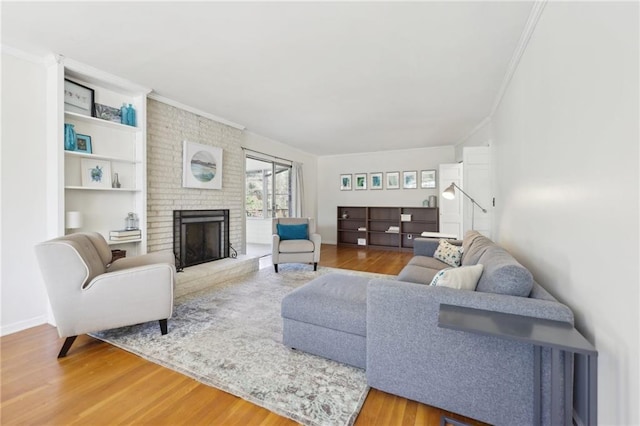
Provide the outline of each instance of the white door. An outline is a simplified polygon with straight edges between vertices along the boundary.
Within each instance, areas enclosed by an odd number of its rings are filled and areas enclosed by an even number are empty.
[[[463,165],[459,163],[457,164],[441,164],[439,167],[439,191],[440,197],[439,216],[439,232],[443,233],[456,235],[460,240],[463,236],[463,208],[464,202],[461,196],[457,193],[455,198],[451,200],[445,199],[441,195],[445,189],[453,183],[463,188]]]
[[[483,147],[468,147],[463,149],[463,161],[464,167],[463,174],[463,178],[465,185],[462,187],[466,193],[476,201],[478,205],[475,205],[467,199],[464,206],[463,232],[473,229],[481,233],[491,239],[491,222],[492,204],[490,174],[490,147],[485,146]],[[488,213],[482,212],[483,207]]]

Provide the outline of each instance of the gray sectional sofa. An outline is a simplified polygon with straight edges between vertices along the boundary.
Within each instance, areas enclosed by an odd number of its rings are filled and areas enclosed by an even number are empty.
[[[428,285],[437,272],[449,266],[432,257],[438,245],[438,239],[416,239],[414,243],[414,257],[398,276],[398,280],[374,279],[364,284],[354,276],[335,274],[319,278],[292,292],[283,300],[282,309],[285,345],[366,369],[367,382],[371,387],[496,425],[534,425],[534,349],[531,345],[437,327],[440,304],[448,304],[566,322],[573,325],[573,312],[558,301],[533,280],[531,273],[514,259],[508,252],[477,232],[471,231],[458,243],[464,247],[461,265],[483,264],[483,270],[475,292]],[[550,352],[542,350],[543,382],[541,423],[545,425],[562,424],[562,418],[550,419],[551,392],[550,383],[551,374],[561,377],[561,388],[571,385],[572,373],[565,375],[564,367],[572,370],[572,362],[565,363],[563,358],[551,369]]]

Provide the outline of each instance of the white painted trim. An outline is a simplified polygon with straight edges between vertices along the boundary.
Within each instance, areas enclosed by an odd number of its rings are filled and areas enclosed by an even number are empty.
[[[518,67],[520,61],[528,45],[530,39],[535,29],[544,8],[548,0],[540,0],[534,2],[527,21],[507,69],[501,86],[495,99],[491,110],[489,114],[488,119],[492,118],[495,112],[500,104],[507,89]]]
[[[43,315],[9,324],[0,326],[0,336],[3,336],[21,331],[37,326],[48,323],[46,315]]]
[[[225,125],[241,130],[245,130],[246,126],[230,121],[187,105],[181,103],[165,97],[158,94],[154,92],[148,93],[148,98],[152,99],[157,101],[192,113],[212,120]]]
[[[130,81],[106,72],[63,56],[64,55],[58,55],[59,62],[63,64],[65,69],[65,74],[72,77],[76,77],[88,83],[98,84],[103,87],[119,92],[125,91],[129,94],[133,95],[146,94],[150,93],[152,89],[137,84]]]
[[[464,137],[454,144],[454,148],[461,144],[468,140],[470,138],[483,127],[491,121],[491,116],[489,116],[485,118],[477,125]]]
[[[35,63],[39,65],[46,65],[46,57],[36,55],[4,44],[0,44],[2,54],[5,54],[13,56],[17,58],[29,61]]]

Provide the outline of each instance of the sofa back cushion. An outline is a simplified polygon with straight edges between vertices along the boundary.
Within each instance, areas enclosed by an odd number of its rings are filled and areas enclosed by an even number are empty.
[[[528,297],[531,292],[533,285],[533,278],[531,273],[514,259],[507,251],[498,246],[494,246],[486,249],[477,263],[484,264],[484,270],[475,291],[491,293],[503,294],[515,296]]]
[[[533,275],[510,254],[491,240],[476,231],[469,231],[464,235],[462,266],[482,264],[484,269],[475,291],[525,297],[529,296],[533,287]]]

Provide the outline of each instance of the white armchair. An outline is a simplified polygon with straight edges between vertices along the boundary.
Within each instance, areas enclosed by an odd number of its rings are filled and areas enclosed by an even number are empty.
[[[103,236],[98,233],[76,233],[37,244],[35,248],[37,258],[44,280],[59,335],[66,339],[57,358],[64,357],[79,334],[109,329],[151,321],[159,320],[162,335],[167,334],[167,319],[171,317],[173,309],[173,294],[175,275],[175,260],[171,251],[151,253],[146,255],[118,259],[112,263],[112,253]]]
[[[278,264],[283,263],[313,263],[315,272],[320,258],[321,242],[321,236],[316,233],[315,222],[313,218],[273,218],[272,229],[273,233],[272,240],[272,260],[276,274],[278,271]],[[305,238],[285,239],[288,237],[281,238],[281,233],[278,232],[278,225],[308,225]]]

